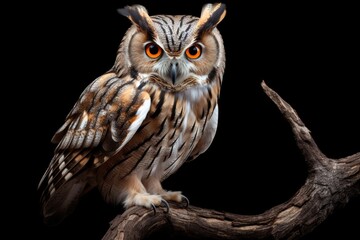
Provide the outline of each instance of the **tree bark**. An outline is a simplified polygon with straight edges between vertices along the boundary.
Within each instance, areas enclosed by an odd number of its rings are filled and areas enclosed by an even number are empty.
[[[258,215],[242,215],[199,208],[194,206],[184,208],[175,204],[170,204],[170,212],[165,212],[163,208],[158,208],[155,215],[152,210],[137,207],[133,207],[127,210],[112,221],[109,229],[102,240],[134,240],[143,239],[156,231],[167,229],[182,235],[195,238],[222,239],[298,239],[310,232],[321,223],[338,208],[344,207],[351,198],[360,194],[360,152],[340,159],[331,159],[324,155],[320,150],[311,135],[309,130],[298,116],[295,110],[274,91],[267,86],[263,80],[261,84],[264,91],[275,104],[291,126],[297,145],[301,151],[308,166],[308,175],[304,184],[288,201],[278,205]]]

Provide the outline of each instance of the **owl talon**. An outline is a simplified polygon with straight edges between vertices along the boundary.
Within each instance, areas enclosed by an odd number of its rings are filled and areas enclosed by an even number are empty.
[[[152,203],[151,202],[151,207],[154,213],[155,216],[156,214],[156,206]]]
[[[168,213],[170,208],[170,207],[167,201],[163,199],[161,201],[161,205],[165,205],[166,211],[165,209],[165,213]]]
[[[161,203],[160,206],[163,205],[164,205],[165,209],[165,213],[168,213],[170,208],[170,207],[167,201],[163,199],[161,199]],[[156,209],[157,207],[152,203],[151,202],[151,207],[153,211],[153,212],[155,216],[157,212]]]
[[[181,194],[182,199],[181,200],[182,204],[184,201],[184,208],[186,208],[190,205],[189,200],[186,196],[182,195]]]

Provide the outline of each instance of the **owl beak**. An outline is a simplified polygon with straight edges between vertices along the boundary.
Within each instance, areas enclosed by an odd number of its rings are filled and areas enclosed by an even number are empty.
[[[178,62],[172,62],[170,65],[170,73],[171,79],[173,84],[175,84],[178,74]]]
[[[170,74],[172,83],[175,84],[176,78],[178,74],[177,75],[178,69],[178,65],[180,65],[176,62],[172,62],[170,65]]]

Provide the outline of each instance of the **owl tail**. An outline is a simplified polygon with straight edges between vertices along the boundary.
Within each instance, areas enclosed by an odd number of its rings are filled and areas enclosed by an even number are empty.
[[[86,187],[87,189],[87,183],[83,181],[79,182],[74,179],[68,182],[62,186],[56,191],[51,195],[49,199],[43,203],[42,207],[42,211],[43,219],[44,223],[48,225],[58,225],[68,216],[74,211],[82,195],[87,192]]]

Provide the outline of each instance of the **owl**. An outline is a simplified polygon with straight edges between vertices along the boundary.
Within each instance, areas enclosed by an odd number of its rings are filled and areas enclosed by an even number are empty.
[[[125,209],[135,205],[155,209],[171,201],[181,203],[189,200],[179,191],[169,191],[162,188],[162,181],[174,173],[186,162],[194,159],[207,150],[214,139],[218,123],[218,103],[225,66],[225,51],[222,36],[216,27],[225,18],[226,10],[224,3],[204,4],[199,17],[187,15],[149,15],[145,7],[138,5],[127,6],[118,10],[120,14],[128,18],[132,24],[126,32],[119,46],[113,67],[88,85],[66,117],[63,124],[53,136],[52,141],[56,145],[53,156],[38,186],[41,212],[45,223],[58,224],[73,212],[82,196],[94,188],[98,189],[105,202]]]

